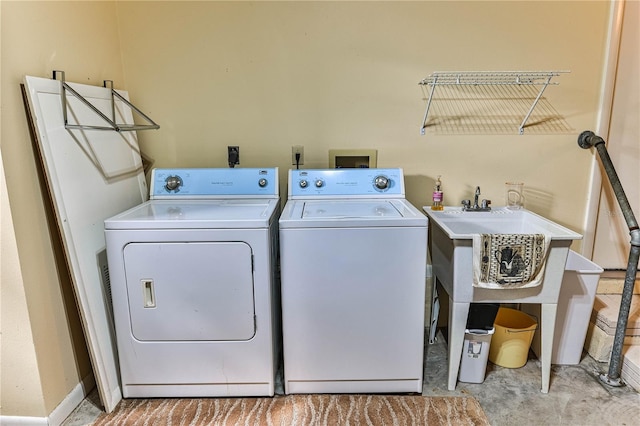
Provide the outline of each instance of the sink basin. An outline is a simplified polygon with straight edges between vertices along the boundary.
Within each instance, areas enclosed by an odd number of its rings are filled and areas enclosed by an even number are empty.
[[[549,220],[530,211],[522,209],[518,210],[510,210],[506,208],[498,208],[488,212],[466,212],[456,207],[447,207],[442,211],[433,211],[428,208],[424,209],[428,216],[442,228],[450,239],[463,239],[472,238],[473,234],[485,233],[490,234],[531,234],[540,233],[549,235],[554,239],[562,239],[571,240],[583,238],[582,236]]]
[[[428,207],[423,207],[429,219],[430,249],[434,279],[440,283],[449,296],[449,367],[448,390],[455,389],[462,352],[464,333],[470,303],[528,303],[541,304],[540,332],[541,336],[542,392],[547,394],[549,387],[551,354],[558,299],[568,253],[572,240],[581,239],[581,235],[528,210],[511,210],[504,208],[496,208],[488,212],[465,212],[459,207],[447,207],[442,211],[433,211]],[[473,249],[472,245],[473,235],[482,233],[499,234],[545,234],[551,238],[547,256],[544,278],[540,286],[527,288],[503,289],[492,289],[473,287]]]
[[[581,239],[581,235],[539,215],[525,209],[513,210],[498,208],[488,212],[464,212],[460,207],[447,207],[442,211],[433,211],[428,207],[423,208],[430,220],[431,254],[434,273],[454,302],[475,302],[498,303],[503,302],[526,303],[557,303],[564,267],[572,240]],[[529,288],[496,290],[472,287],[472,235],[482,233],[516,233],[527,234],[542,233],[551,237],[546,265],[544,281],[541,286]]]

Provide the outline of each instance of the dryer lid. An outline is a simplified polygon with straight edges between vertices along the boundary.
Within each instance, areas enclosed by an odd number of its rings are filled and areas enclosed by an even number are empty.
[[[214,229],[265,228],[269,226],[278,210],[279,199],[224,199],[220,200],[151,200],[126,211],[105,221],[105,229],[109,230],[124,229]]]

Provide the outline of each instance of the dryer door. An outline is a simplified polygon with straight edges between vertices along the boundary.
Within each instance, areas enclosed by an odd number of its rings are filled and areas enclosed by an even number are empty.
[[[142,341],[232,341],[249,340],[255,335],[252,253],[250,245],[242,242],[154,242],[150,243],[129,243],[124,250],[124,258],[132,337]]]

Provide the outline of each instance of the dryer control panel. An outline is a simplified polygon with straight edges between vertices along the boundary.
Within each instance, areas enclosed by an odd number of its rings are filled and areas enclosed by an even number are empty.
[[[302,169],[290,170],[288,183],[289,193],[288,199],[326,198],[405,198],[404,181],[402,169],[398,168],[386,169],[351,168],[347,169]]]
[[[183,169],[153,169],[150,188],[150,199],[182,199],[191,198],[196,199],[201,198],[205,199],[226,198],[279,198],[278,168],[185,168]]]

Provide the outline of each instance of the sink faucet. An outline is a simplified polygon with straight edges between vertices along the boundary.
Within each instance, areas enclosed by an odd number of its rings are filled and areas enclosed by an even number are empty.
[[[473,208],[476,209],[480,208],[479,207],[478,203],[478,199],[481,193],[480,191],[480,187],[478,186],[477,186],[475,191],[474,202]]]
[[[482,199],[480,206],[478,202],[481,194],[480,188],[478,185],[475,190],[474,203],[472,207],[470,200],[463,200],[462,203],[463,207],[463,211],[474,211],[479,212],[486,211],[490,211],[491,209],[490,205],[491,201],[490,200]]]

